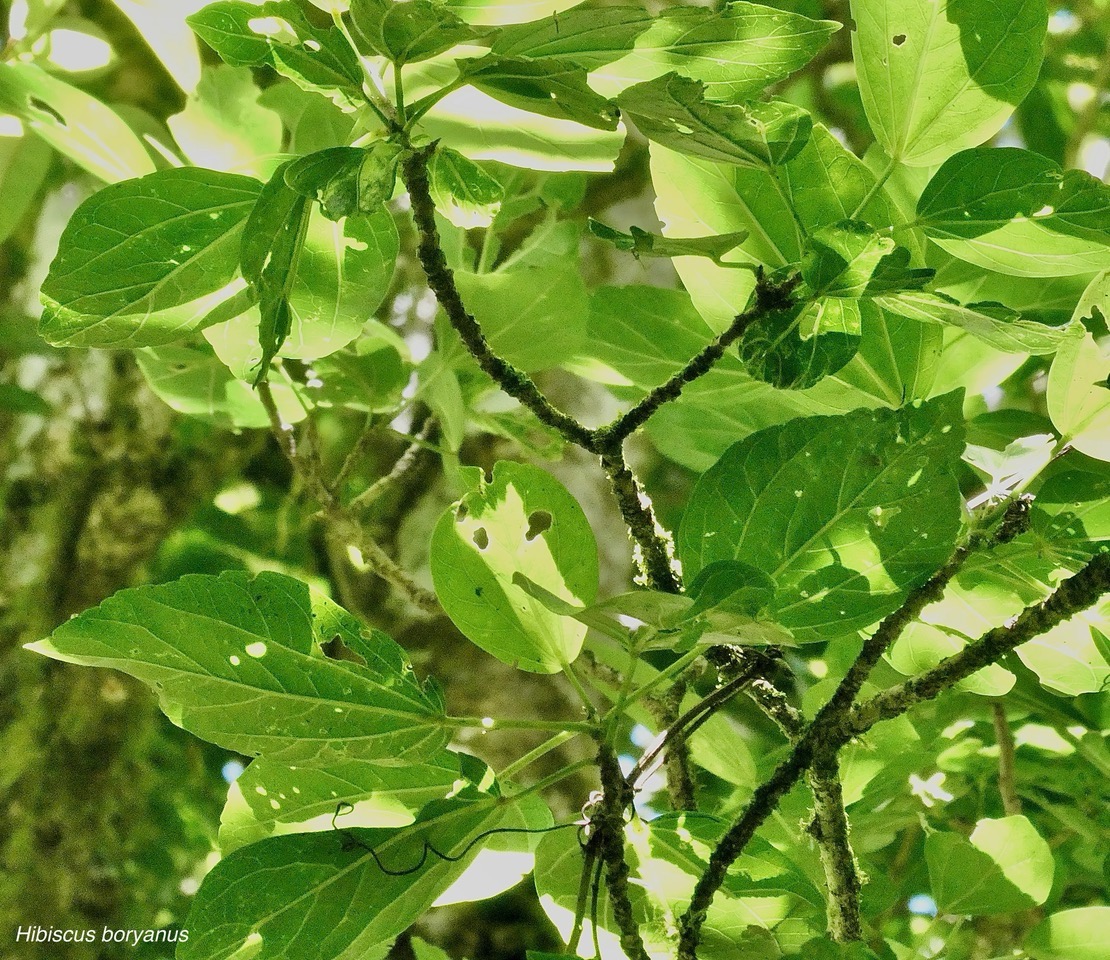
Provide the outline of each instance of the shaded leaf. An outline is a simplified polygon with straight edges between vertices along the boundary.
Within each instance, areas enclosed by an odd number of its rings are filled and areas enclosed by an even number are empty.
[[[722,260],[723,256],[745,240],[748,236],[747,231],[709,237],[670,239],[645,231],[635,226],[630,226],[630,233],[623,233],[591,218],[588,222],[590,232],[600,239],[610,242],[618,249],[630,252],[637,258],[642,256],[651,257],[700,256],[707,257],[722,266],[728,266]]]

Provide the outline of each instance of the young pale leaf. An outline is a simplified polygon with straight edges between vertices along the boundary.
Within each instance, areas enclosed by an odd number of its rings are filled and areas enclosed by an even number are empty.
[[[1088,331],[1077,325],[1074,336],[1069,336],[1059,348],[1049,371],[1047,394],[1048,411],[1054,425],[1066,441],[1082,452],[1103,461],[1110,461],[1110,391],[1107,353]]]
[[[907,165],[924,166],[936,165],[960,149],[979,145],[995,134],[1034,86],[1044,54],[1047,20],[1045,0],[1003,0],[989,5],[969,0],[937,0],[927,3],[907,3],[902,0],[851,0],[851,12],[857,28],[852,34],[852,46],[863,104],[872,130],[888,156]]]
[[[653,16],[641,7],[625,6],[595,7],[584,3],[569,10],[531,22],[502,27],[492,45],[492,52],[500,55],[542,60],[551,58],[568,59],[589,71],[616,60],[632,50],[635,39],[653,23]]]
[[[974,303],[965,306],[944,294],[919,291],[908,291],[874,298],[876,304],[891,313],[919,321],[962,329],[999,351],[1040,355],[1055,353],[1065,342],[1075,338],[1069,326],[1055,327],[1033,320],[1022,320],[1019,313],[999,303]]]
[[[816,21],[795,13],[750,2],[734,2],[717,11],[686,7],[662,11],[648,28],[635,38],[633,51],[596,71],[590,77],[600,91],[614,96],[631,85],[653,79],[672,71],[705,83],[707,99],[719,102],[735,102],[759,97],[768,86],[783,79],[807,63],[824,45],[841,24],[831,21]]]
[[[841,369],[853,359],[859,349],[864,312],[878,315],[878,308],[866,301],[839,299],[829,297],[781,310],[769,311],[746,329],[739,343],[739,356],[751,376],[780,389],[805,390]]]
[[[362,760],[336,762],[323,767],[293,766],[260,758],[253,761],[231,786],[220,820],[219,843],[224,856],[244,846],[274,836],[331,830],[338,806],[343,804],[343,827],[400,827],[412,823],[425,805],[437,799],[445,799],[465,782],[458,754],[443,750],[424,762],[391,767]]]
[[[83,203],[68,222],[41,292],[44,310],[39,332],[51,343],[64,346],[139,347],[168,343],[213,321],[209,316],[245,288],[236,278],[241,231],[261,191],[261,184],[252,178],[195,168],[169,169],[105,188]]]
[[[1104,960],[1106,944],[1106,931],[1110,926],[1110,906],[1092,906],[1056,912],[1039,923],[1029,934],[1022,945],[1025,952],[1034,960]]]
[[[495,466],[493,478],[444,513],[432,537],[431,568],[437,594],[447,614],[466,637],[497,658],[530,672],[555,673],[577,658],[587,629],[583,624],[554,613],[513,581],[517,572],[567,602],[583,607],[593,601],[598,585],[598,558],[593,532],[579,505],[558,481],[535,466],[502,461]]]
[[[197,736],[230,750],[284,763],[320,765],[355,759],[393,765],[431,756],[445,745],[448,736],[439,722],[443,707],[433,692],[419,685],[400,647],[382,632],[366,630],[354,617],[298,580],[273,573],[226,573],[220,576],[189,575],[171,583],[127,589],[63,624],[47,638],[27,647],[57,660],[122,670],[156,689],[162,709],[172,721]],[[320,645],[337,639],[355,655],[350,661],[326,658]]]
[[[28,129],[94,176],[111,184],[153,173],[155,166],[142,140],[118,114],[96,98],[54,77],[35,64],[10,61],[0,63],[0,107],[19,116]]]
[[[589,229],[594,236],[611,243],[619,249],[630,252],[636,257],[661,257],[696,256],[707,257],[722,266],[730,266],[721,258],[749,237],[746,231],[707,237],[670,239],[645,231],[635,226],[630,227],[630,233],[626,234],[591,218],[588,222]]]
[[[492,54],[482,58],[458,60],[458,66],[467,83],[493,98],[511,106],[551,118],[569,120],[598,130],[613,131],[617,128],[619,114],[610,101],[591,90],[587,84],[585,70],[571,62],[556,60],[535,61]]]
[[[944,163],[928,183],[917,204],[918,223],[927,235],[950,254],[990,270],[1018,276],[1049,277],[1080,275],[1110,268],[1110,187],[1081,170],[1062,171],[1057,164],[1036,154],[1016,148],[978,148],[957,154]]]
[[[575,5],[576,0],[445,0],[443,6],[468,23],[479,26],[496,26],[506,24],[516,24],[534,20],[541,17],[557,15]]]
[[[933,894],[939,912],[953,914],[987,915],[1020,911],[1044,903],[1051,889],[1054,870],[1053,852],[1026,817],[1018,815],[995,820],[980,819],[968,840],[956,833],[934,832],[925,839],[925,854]]]
[[[896,244],[891,238],[880,236],[867,224],[857,221],[843,221],[817,231],[807,241],[807,252],[802,262],[801,274],[814,294],[821,297],[858,298],[870,293],[872,283],[877,281],[881,287],[898,286],[888,272],[880,270],[880,264],[889,263]]]
[[[483,897],[504,889],[506,877],[510,885],[529,869],[535,840],[524,831],[550,826],[551,814],[537,796],[512,801],[468,788],[454,798],[428,803],[415,823],[398,829],[347,827],[342,816],[337,818],[338,829],[269,838],[240,849],[225,858],[209,873],[195,899],[187,921],[194,935],[178,949],[178,960],[212,960],[240,955],[244,947],[254,960],[350,960],[394,939],[466,874],[473,894]],[[507,828],[520,831],[481,839],[484,832]],[[468,867],[485,858],[483,870],[469,871]]]
[[[801,150],[811,131],[812,121],[807,112],[783,101],[759,102],[730,105],[706,101],[704,83],[670,72],[654,80],[627,88],[617,99],[617,104],[647,138],[673,150],[710,160],[760,168],[786,162]]]
[[[679,553],[689,577],[715,561],[739,560],[764,572],[776,582],[778,618],[800,641],[842,636],[872,623],[897,607],[906,592],[929,576],[950,556],[960,526],[961,500],[953,471],[963,447],[961,396],[957,393],[897,410],[857,411],[838,417],[812,417],[769,428],[733,445],[695,485],[678,536]]]
[[[410,0],[400,3],[389,0],[351,0],[350,11],[352,34],[364,54],[383,56],[398,66],[428,59],[478,37],[479,33],[440,4],[422,0]]]
[[[504,193],[503,185],[482,167],[451,148],[440,147],[433,155],[428,167],[429,185],[438,212],[453,224],[464,229],[489,226],[500,209]]]
[[[194,31],[218,53],[225,62],[238,66],[270,66],[305,90],[324,95],[345,111],[354,111],[366,104],[361,91],[362,75],[356,55],[339,32],[333,27],[319,28],[312,23],[294,0],[273,0],[259,4],[242,0],[217,0],[186,19]]]

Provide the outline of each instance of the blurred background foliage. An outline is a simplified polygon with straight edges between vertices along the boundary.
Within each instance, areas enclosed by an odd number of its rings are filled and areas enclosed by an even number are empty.
[[[120,675],[76,668],[24,654],[20,647],[123,586],[227,569],[287,571],[315,583],[404,644],[420,668],[449,657],[448,696],[460,714],[511,714],[512,701],[530,699],[533,714],[566,710],[559,689],[514,673],[514,686],[498,681],[507,669],[460,639],[447,619],[423,615],[374,575],[295,486],[277,446],[263,431],[234,429],[225,410],[176,412],[156,397],[129,352],[56,350],[37,337],[38,289],[67,218],[83,199],[119,174],[116,143],[93,144],[83,166],[62,155],[48,102],[34,130],[6,111],[0,82],[0,868],[0,938],[18,960],[165,956],[156,949],[12,945],[17,926],[147,928],[181,922],[213,853],[220,807],[242,761],[171,726],[140,687]],[[194,163],[263,174],[283,151],[304,152],[346,141],[350,120],[267,69],[223,68],[184,23],[204,0],[14,0],[2,4],[3,66],[32,63],[75,116],[108,104],[144,151],[126,162],[141,171],[170,166],[177,144]],[[626,537],[594,467],[551,435],[490,392],[478,371],[441,377],[391,421],[400,393],[428,354],[435,306],[414,258],[412,228],[397,209],[402,255],[377,319],[391,335],[358,374],[381,403],[360,411],[338,406],[316,425],[334,470],[357,436],[369,437],[350,483],[368,487],[404,451],[404,432],[435,408],[439,432],[465,463],[486,465],[506,456],[543,462],[573,490],[595,525],[603,552],[603,590],[625,589],[630,569]],[[989,706],[976,712],[935,706],[861,781],[891,796],[880,818],[855,821],[858,852],[889,881],[867,885],[868,910],[894,935],[928,944],[930,904],[904,897],[907,889],[928,889],[920,844],[931,807],[948,803],[949,824],[996,814],[996,738]],[[1110,763],[1103,742],[1059,733],[1090,722],[1099,707],[1064,698],[1050,702],[1015,662],[1019,689],[1040,721],[1016,725],[1019,788],[1058,854],[1056,884],[1073,904],[1086,902],[1104,883],[1099,820]],[[1106,180],[1110,161],[1110,1],[1052,2],[1047,54],[1038,84],[994,143],[1020,145]],[[509,172],[520,188],[498,251],[483,245],[481,230],[446,235],[478,258],[510,254],[545,216],[582,225],[590,216],[654,226],[646,142],[631,137],[611,174]],[[435,455],[421,454],[413,468],[366,511],[368,530],[390,555],[426,585],[430,527],[458,488]],[[457,956],[495,960],[522,956],[520,942],[542,943],[547,921],[523,891],[487,904],[434,912],[422,932]],[[863,157],[871,141],[854,78],[849,30],[841,30],[811,64],[773,92],[808,109]],[[584,233],[580,263],[586,283],[677,285],[669,260],[634,261]],[[639,440],[635,458],[665,522],[674,526],[695,474]],[[982,411],[1006,409],[1008,417],[1044,415],[1044,363],[1035,358],[983,393]],[[555,400],[579,415],[612,409],[612,396],[556,370],[540,377]],[[991,957],[1014,933],[986,916],[948,943],[948,957]],[[773,761],[775,737],[759,714],[736,704],[761,770]],[[849,23],[848,3],[841,0],[764,0],[769,6]],[[815,684],[833,668],[835,652],[809,646],[797,674]],[[791,832],[804,811],[794,796],[770,829]],[[466,746],[496,761],[496,737]],[[567,784],[567,812],[580,804],[583,784]]]

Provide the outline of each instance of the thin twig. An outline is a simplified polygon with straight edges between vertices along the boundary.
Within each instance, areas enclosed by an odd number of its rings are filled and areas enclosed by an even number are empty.
[[[391,486],[403,478],[417,463],[427,441],[436,427],[434,418],[428,417],[405,450],[388,473],[378,478],[365,490],[352,499],[348,505],[348,509],[357,514],[367,509]]]
[[[1022,813],[1022,805],[1016,789],[1015,766],[1015,743],[1008,721],[1003,703],[996,700],[992,705],[993,722],[999,751],[998,776],[999,791],[1006,816],[1014,816]]]

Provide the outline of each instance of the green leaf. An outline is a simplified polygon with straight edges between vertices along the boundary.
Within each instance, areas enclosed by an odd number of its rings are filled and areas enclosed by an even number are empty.
[[[987,6],[974,0],[939,0],[925,4],[908,4],[900,0],[852,0],[851,11],[857,27],[852,36],[853,54],[864,108],[874,134],[889,157],[912,166],[929,166],[941,162],[960,149],[980,145],[997,132],[1035,84],[1043,58],[1048,16],[1044,0],[1004,0]]]
[[[271,0],[260,5],[246,0],[219,0],[186,19],[194,31],[219,54],[226,63],[236,66],[270,66],[305,90],[325,96],[346,111],[357,110],[366,104],[361,91],[362,75],[357,56],[337,29],[331,27],[318,28],[308,19],[299,5],[291,0]]]
[[[831,21],[810,19],[795,13],[749,2],[733,2],[717,12],[691,7],[665,10],[635,39],[633,51],[593,72],[591,79],[598,89],[612,97],[633,84],[648,81],[672,71],[705,83],[707,100],[731,103],[759,97],[766,88],[804,66],[827,42],[840,25]]]
[[[641,7],[627,6],[592,7],[586,2],[567,10],[530,22],[502,27],[490,48],[494,54],[540,60],[552,58],[568,59],[589,70],[617,60],[632,49],[634,40],[653,23],[653,16]]]
[[[1068,326],[1055,327],[1033,320],[1024,320],[1019,313],[999,303],[973,303],[965,306],[944,294],[919,291],[906,291],[875,297],[875,303],[888,312],[914,320],[962,329],[995,349],[1006,352],[1040,355],[1054,353],[1065,343],[1075,339]]]
[[[388,943],[419,917],[457,882],[481,897],[519,879],[520,865],[529,870],[533,839],[525,833],[504,834],[478,840],[485,831],[507,828],[541,829],[551,823],[550,813],[538,797],[509,801],[468,788],[456,797],[427,804],[414,824],[397,829],[346,827],[342,817],[337,818],[337,830],[275,837],[242,848],[220,861],[205,879],[186,920],[193,935],[179,947],[178,960],[209,960],[245,954],[257,960],[297,960],[309,955],[320,960],[360,957],[377,945]],[[455,859],[444,860],[429,847]]]
[[[1107,657],[1106,637],[1110,630],[1110,601],[1104,601],[1084,611],[1019,647],[1017,653],[1022,662],[1035,673],[1044,687],[1063,697],[1076,697],[1083,694],[1104,692],[1110,683],[1110,661]]]
[[[271,362],[291,332],[292,324],[290,294],[298,273],[298,267],[311,213],[307,198],[287,186],[284,177],[291,164],[282,164],[263,188],[245,225],[240,251],[240,264],[243,275],[259,302],[260,321],[258,327],[259,365],[254,381],[255,387],[267,376]]]
[[[980,819],[969,839],[953,833],[933,832],[925,839],[925,855],[928,866],[932,892],[939,912],[949,914],[987,915],[1020,911],[1045,902],[1051,889],[1054,870],[1052,851],[1027,818],[1019,815],[996,819]]]
[[[814,232],[809,238],[806,245],[807,251],[801,265],[801,273],[811,291],[818,297],[860,298],[870,292],[874,282],[881,280],[884,287],[890,280],[889,274],[882,273],[879,266],[891,263],[895,249],[894,240],[879,235],[868,225],[858,221],[844,221]]]
[[[829,298],[768,312],[749,326],[740,340],[739,355],[749,374],[780,389],[806,389],[843,368],[858,352],[864,311],[877,315],[878,309],[865,301]]]
[[[195,168],[170,169],[105,188],[84,202],[66,225],[59,246],[59,251],[42,286],[43,315],[39,331],[51,344],[71,346],[136,347],[168,343],[206,325],[212,312],[244,290],[243,281],[235,279],[242,227],[258,197],[262,185],[250,178]]]
[[[8,239],[18,227],[36,199],[53,162],[53,151],[47,142],[34,135],[26,135],[19,137],[0,137],[0,192],[6,199],[0,210],[0,243]]]
[[[43,416],[49,416],[54,408],[40,394],[20,387],[14,384],[0,383],[0,410],[11,413],[22,414],[33,414]]]
[[[475,644],[503,661],[532,672],[554,673],[577,658],[585,635],[586,626],[551,612],[512,580],[518,572],[561,599],[580,606],[593,602],[598,583],[598,558],[592,530],[576,500],[552,477],[535,466],[499,461],[492,478],[443,514],[432,535],[431,566],[437,595],[451,620]]]
[[[431,58],[458,45],[477,38],[481,34],[437,3],[426,0],[409,0],[399,3],[388,0],[352,0],[350,8],[353,35],[365,54],[383,56],[399,66]]]
[[[778,619],[802,641],[841,636],[872,623],[895,608],[907,591],[931,575],[950,555],[960,526],[961,502],[952,468],[963,448],[961,400],[957,393],[895,411],[858,411],[838,417],[809,418],[766,429],[734,445],[695,485],[680,527],[677,546],[688,577],[717,560],[742,560],[765,573],[777,584]]]
[[[613,131],[617,129],[619,114],[610,101],[591,90],[586,81],[586,71],[571,62],[554,60],[537,61],[491,54],[482,58],[464,59],[457,62],[465,82],[493,98],[516,108],[556,119],[569,120],[598,130]]]
[[[719,104],[705,100],[705,84],[672,72],[651,81],[629,87],[618,96],[617,103],[645,137],[673,150],[702,158],[759,168],[786,162],[801,150],[811,131],[812,121],[807,112],[783,101]]]
[[[540,257],[538,261],[509,263],[493,273],[479,274],[459,270],[454,276],[467,307],[479,322],[493,349],[515,366],[526,372],[550,368],[573,356],[584,343],[589,305],[588,296],[579,270],[576,250],[572,256]]]
[[[937,666],[943,660],[958,653],[966,646],[966,642],[947,630],[929,623],[915,622],[909,625],[897,639],[889,651],[887,658],[892,667],[905,677],[916,677]],[[993,664],[977,672],[959,684],[959,688],[983,696],[1002,697],[1013,688],[1015,680],[1014,675],[998,664]]]
[[[156,168],[142,141],[115,111],[88,94],[52,76],[33,63],[9,62],[0,63],[0,107],[17,115],[28,129],[92,175],[110,184],[151,174]]]
[[[205,5],[206,0],[182,0],[168,8],[157,8],[142,0],[113,0],[114,5],[129,19],[176,83],[188,94],[193,94],[202,75],[200,55],[192,33],[187,24],[187,16]]]
[[[281,117],[259,104],[259,91],[248,69],[219,65],[205,68],[194,93],[187,102],[183,111],[168,118],[167,125],[187,158],[196,165],[268,179],[284,144]]]
[[[389,766],[430,756],[445,745],[447,737],[439,722],[443,704],[416,681],[400,647],[382,632],[366,630],[354,617],[298,580],[276,574],[227,573],[220,576],[190,575],[171,583],[125,590],[60,626],[47,638],[27,648],[66,662],[119,669],[156,689],[162,709],[174,723],[221,747],[279,762],[319,766],[350,759],[371,759]],[[357,657],[350,660],[328,660],[320,646],[337,638]]]
[[[293,162],[285,170],[285,184],[302,195],[318,202],[324,215],[333,222],[359,213],[374,214],[393,196],[397,166],[403,152],[402,148],[391,141],[377,141],[367,148],[335,147],[311,154]]]
[[[1105,932],[1110,924],[1110,906],[1092,906],[1058,911],[1040,922],[1027,936],[1022,946],[1033,960],[1102,960],[1105,956],[1106,937]]]
[[[440,147],[433,155],[428,167],[429,187],[438,212],[454,225],[464,229],[490,226],[498,212],[505,192],[502,184],[482,167],[456,151],[446,147]]]
[[[1110,389],[1106,387],[1108,367],[1107,354],[1090,333],[1078,325],[1075,329],[1076,335],[1068,337],[1058,350],[1049,372],[1047,395],[1048,412],[1056,428],[1067,442],[1082,452],[1103,461],[1110,461]]]
[[[424,806],[434,800],[445,799],[465,783],[458,754],[443,751],[423,762],[390,767],[361,760],[335,762],[323,767],[292,766],[262,758],[255,759],[232,785],[220,819],[219,843],[225,856],[244,846],[274,836],[332,830],[337,809],[343,804],[342,827],[400,827],[412,823]]]
[[[748,235],[745,231],[729,234],[696,238],[683,238],[671,240],[632,226],[628,235],[591,218],[588,222],[589,229],[594,236],[611,243],[618,249],[630,252],[636,257],[659,257],[698,256],[707,257],[722,266],[726,266],[721,258],[746,239]]]
[[[444,6],[465,21],[473,25],[488,26],[522,23],[541,17],[559,14],[576,4],[576,0],[445,0]]]
[[[954,155],[933,176],[917,204],[918,223],[929,237],[952,255],[989,269],[1018,276],[1049,277],[1078,275],[1110,268],[1110,187],[1080,170],[1062,171],[1056,163],[1018,148],[979,148]]]
[[[270,428],[268,414],[260,399],[247,383],[235,377],[214,353],[208,344],[201,340],[201,344],[174,344],[136,350],[136,357],[139,367],[152,391],[173,409],[181,413],[230,428]],[[275,401],[283,422],[294,424],[304,419],[306,412],[286,380],[277,377],[271,386]]]

